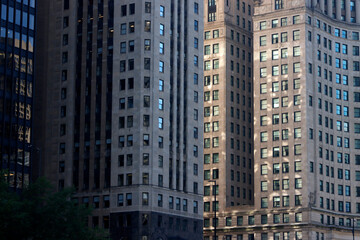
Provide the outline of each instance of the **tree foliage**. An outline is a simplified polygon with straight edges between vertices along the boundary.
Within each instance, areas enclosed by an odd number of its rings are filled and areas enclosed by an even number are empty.
[[[93,240],[108,239],[108,234],[101,230],[88,228],[86,219],[91,215],[91,209],[82,205],[78,205],[70,199],[74,193],[74,189],[69,188],[59,192],[53,191],[49,182],[43,178],[40,178],[19,193],[13,191],[2,177],[0,180],[0,238],[4,240],[43,240],[47,239],[60,240],[70,239],[83,240]],[[5,175],[0,173],[0,177]]]

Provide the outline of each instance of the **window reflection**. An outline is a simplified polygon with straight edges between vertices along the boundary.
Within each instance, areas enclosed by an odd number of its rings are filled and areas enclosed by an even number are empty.
[[[26,143],[29,143],[30,145],[31,133],[31,128],[30,127],[26,127],[25,135],[25,139]]]
[[[0,43],[5,43],[6,35],[6,29],[7,28],[1,27],[0,34]]]
[[[26,57],[21,57],[21,72],[22,72],[26,73]]]
[[[20,94],[24,96],[25,94],[25,81],[26,80],[22,79],[20,81]]]
[[[14,58],[15,70],[18,71],[19,71],[19,67],[20,63],[19,59],[19,55],[15,54],[14,53]]]
[[[33,91],[32,87],[32,83],[30,82],[28,82],[27,87],[27,97],[31,98],[32,96]]]
[[[19,32],[15,32],[15,42],[14,43],[15,47],[19,48],[20,46],[20,33]]]
[[[26,107],[26,120],[30,120],[31,118],[31,105],[28,104]]]
[[[18,128],[18,141],[21,141],[21,143],[24,139],[24,130],[23,132],[24,126],[21,126],[21,124]]]
[[[27,65],[28,74],[31,74],[32,76],[33,72],[33,59],[30,59],[29,57],[28,62],[28,67]]]

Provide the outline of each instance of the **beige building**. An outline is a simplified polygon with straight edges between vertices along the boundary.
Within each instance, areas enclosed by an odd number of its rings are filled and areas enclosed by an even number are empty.
[[[218,222],[217,235],[220,239],[307,239],[353,239],[352,229],[357,238],[360,234],[360,134],[360,104],[359,43],[360,21],[360,1],[298,1],[264,0],[255,2],[253,22],[254,88],[254,205],[243,207],[231,207],[217,213]],[[213,212],[208,218],[209,224],[204,227],[205,239],[213,239]]]
[[[223,212],[228,207],[249,204],[253,204],[253,138],[253,134],[252,65],[252,24],[251,19],[253,10],[251,2],[241,2],[217,0],[205,0],[204,5],[204,126],[204,209],[205,227],[209,226],[209,218],[215,208],[219,212]]]
[[[77,191],[74,200],[94,207],[93,215],[89,220],[89,225],[110,229],[112,239],[194,239],[202,239],[203,192],[202,143],[203,112],[202,108],[203,88],[201,81],[203,77],[203,21],[202,17],[203,5],[202,1],[114,0],[75,1],[69,0],[39,0],[37,67],[38,88],[37,111],[42,113],[36,120],[36,145],[41,147],[44,174],[60,189],[75,185]]]

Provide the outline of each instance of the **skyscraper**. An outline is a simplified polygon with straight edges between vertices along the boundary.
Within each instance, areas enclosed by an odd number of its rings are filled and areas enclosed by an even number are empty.
[[[1,8],[0,59],[0,122],[0,169],[7,171],[10,186],[16,189],[20,189],[29,183],[31,176],[31,160],[37,149],[32,144],[33,99],[34,75],[34,49],[35,27],[35,0],[18,1],[2,1]]]
[[[202,79],[203,3],[196,1],[122,1],[104,0],[52,1],[44,0],[39,3],[40,48],[38,53],[39,65],[39,90],[42,94],[41,107],[43,114],[39,120],[42,126],[38,128],[39,144],[43,150],[44,174],[61,189],[66,186],[75,186],[77,190],[75,201],[94,206],[94,212],[89,224],[109,228],[113,238],[144,239],[202,239],[202,137],[203,113],[202,108],[203,86],[198,82]]]
[[[254,131],[254,206],[229,208],[219,215],[218,237],[228,239],[305,239],[353,239],[353,228],[358,236],[360,205],[360,188],[357,183],[360,179],[360,138],[357,134],[359,130],[359,88],[360,84],[359,65],[359,43],[360,1],[297,1],[265,0],[255,2],[254,15]],[[206,240],[213,234],[212,228],[205,228]]]
[[[204,7],[204,99],[204,210],[205,226],[209,226],[211,216],[214,210],[221,212],[228,207],[249,204],[253,204],[253,119],[252,110],[253,106],[252,95],[252,20],[252,1],[244,2],[225,1],[205,0]]]

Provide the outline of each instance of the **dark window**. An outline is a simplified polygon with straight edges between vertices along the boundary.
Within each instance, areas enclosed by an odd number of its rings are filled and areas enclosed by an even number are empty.
[[[69,0],[64,0],[64,10],[70,9],[69,8]]]
[[[126,16],[127,14],[127,5],[122,5],[121,8],[121,16]]]
[[[129,15],[131,15],[135,14],[135,3],[133,3],[129,5]]]

